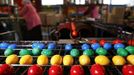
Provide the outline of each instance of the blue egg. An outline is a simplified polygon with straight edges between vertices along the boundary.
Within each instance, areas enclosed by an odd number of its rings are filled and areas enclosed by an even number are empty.
[[[95,50],[100,47],[101,47],[99,43],[94,43],[92,44],[91,45],[92,49]]]
[[[36,47],[37,48],[41,50],[45,48],[45,45],[42,43],[38,43]]]
[[[103,46],[104,49],[109,50],[112,48],[112,44],[110,43],[105,43]]]
[[[125,48],[125,45],[120,43],[114,45],[114,49],[118,50],[116,49],[120,48]]]
[[[87,44],[83,44],[81,47],[82,50],[86,50],[90,48],[91,47]]]
[[[72,50],[72,45],[70,44],[66,44],[65,46],[65,50]]]
[[[37,47],[38,45],[38,43],[34,42],[32,45],[32,47],[33,49]]]
[[[4,42],[0,44],[0,48],[3,49],[7,49],[9,45],[8,43]]]
[[[51,50],[55,49],[56,45],[55,43],[50,43],[49,42],[48,47],[47,49]]]
[[[14,49],[18,46],[16,44],[12,44],[8,46],[8,49]]]

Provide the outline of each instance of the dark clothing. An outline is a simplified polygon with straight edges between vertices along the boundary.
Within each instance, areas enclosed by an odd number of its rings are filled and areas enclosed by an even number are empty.
[[[27,31],[26,36],[24,40],[42,40],[41,27],[41,25],[39,25],[35,27],[31,30]]]
[[[129,17],[130,15],[131,17],[131,12],[129,11],[125,11],[124,15],[124,19],[128,19]]]

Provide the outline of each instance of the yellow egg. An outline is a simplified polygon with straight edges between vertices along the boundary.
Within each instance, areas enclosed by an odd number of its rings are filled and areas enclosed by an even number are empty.
[[[116,65],[123,65],[127,62],[126,61],[122,56],[117,56],[119,55],[115,56],[112,58],[112,60],[115,66]]]
[[[127,57],[127,61],[131,64],[134,65],[134,55],[128,55]]]
[[[73,57],[70,55],[65,55],[63,58],[63,64],[66,65],[72,65],[74,60],[73,61]]]
[[[8,64],[14,64],[18,63],[19,57],[18,59],[17,55],[13,54],[9,56],[8,56],[5,61],[7,65]]]
[[[50,61],[51,65],[60,65],[62,62],[62,57],[59,55],[56,55],[52,56],[52,57]]]
[[[81,55],[79,58],[79,63],[82,65],[89,65],[90,63],[90,58],[86,55]]]
[[[26,64],[32,64],[33,59],[31,55],[26,55],[22,56],[19,62],[21,65]]]
[[[48,63],[48,57],[44,55],[40,55],[37,59],[37,64],[40,65],[47,65]]]
[[[98,64],[103,65],[107,65],[111,62],[110,61],[106,56],[100,55],[96,57],[95,58],[95,63]]]

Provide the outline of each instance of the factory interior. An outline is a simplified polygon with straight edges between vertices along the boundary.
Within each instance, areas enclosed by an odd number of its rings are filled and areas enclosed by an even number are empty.
[[[0,0],[0,75],[134,75],[134,0]]]

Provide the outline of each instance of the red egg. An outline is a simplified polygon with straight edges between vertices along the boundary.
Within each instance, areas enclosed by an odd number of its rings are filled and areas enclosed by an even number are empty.
[[[98,41],[94,39],[88,42],[91,44],[98,43],[96,42]]]
[[[75,65],[73,66],[72,66],[70,71],[70,75],[85,75],[84,70],[80,65]]]
[[[114,44],[122,43],[123,41],[119,39],[117,39],[113,41],[113,45]]]
[[[6,64],[2,64],[0,67],[0,75],[14,75],[14,71],[13,67],[9,66],[11,65]]]
[[[43,71],[42,68],[37,65],[35,65],[31,66],[28,70],[28,75],[43,75]]]
[[[100,43],[101,47],[102,46],[106,43],[106,40],[105,39],[101,39],[99,43]]]
[[[61,66],[59,65],[54,65],[50,67],[49,70],[48,75],[63,75],[63,70]]]
[[[123,75],[134,75],[134,66],[132,65],[124,65],[122,69],[122,71]]]
[[[105,71],[104,67],[98,64],[95,64],[91,66],[90,73],[92,75],[105,75]]]
[[[128,41],[128,45],[134,46],[134,39]]]

